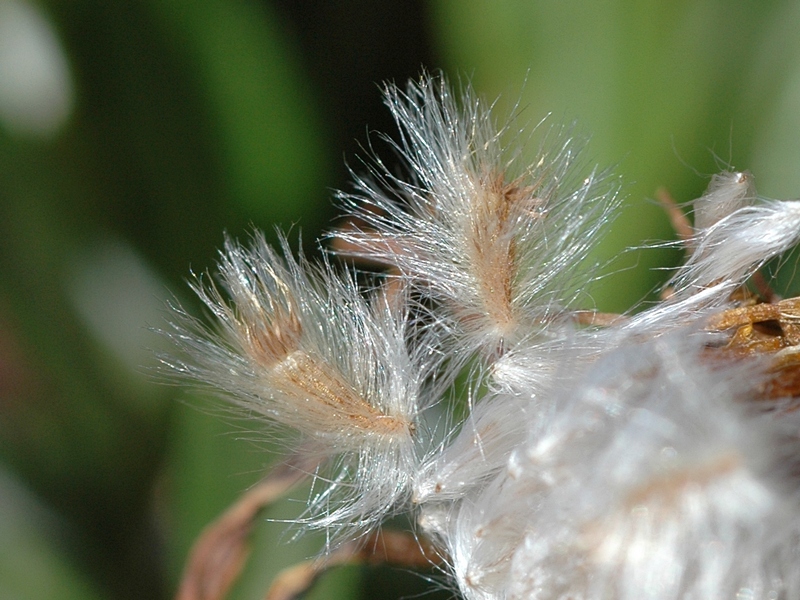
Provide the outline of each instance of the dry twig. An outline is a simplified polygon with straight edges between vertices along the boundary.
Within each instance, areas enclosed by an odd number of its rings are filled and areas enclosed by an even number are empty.
[[[258,515],[262,510],[281,497],[292,487],[304,479],[314,468],[316,464],[304,464],[299,461],[287,461],[272,471],[264,480],[241,496],[225,513],[205,528],[191,550],[175,600],[222,600],[238,577],[249,555],[249,536]]]
[[[293,600],[310,589],[316,580],[328,570],[336,566],[366,564],[387,564],[419,569],[425,569],[439,563],[442,559],[425,542],[406,532],[390,531],[383,530],[370,534],[363,540],[345,544],[332,553],[317,560],[306,561],[290,567],[279,573],[268,591],[265,600]]]

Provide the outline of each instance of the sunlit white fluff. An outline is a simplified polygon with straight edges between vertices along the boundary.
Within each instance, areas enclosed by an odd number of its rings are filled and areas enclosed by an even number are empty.
[[[739,209],[699,232],[693,242],[693,251],[687,263],[680,269],[673,282],[678,293],[691,293],[706,287],[725,285],[729,288],[749,276],[768,259],[789,249],[800,240],[800,201],[764,201],[756,206],[747,206]]]
[[[527,446],[520,471],[547,489],[512,563],[510,592],[512,597],[635,598],[734,598],[740,590],[752,590],[753,598],[796,597],[800,591],[798,577],[786,568],[798,555],[798,494],[793,462],[797,452],[798,419],[755,414],[745,404],[760,376],[758,366],[735,364],[716,370],[703,361],[700,347],[690,334],[682,332],[642,344],[630,343],[607,354],[569,392],[574,403],[552,425],[549,432]]]
[[[739,288],[770,259],[790,249],[800,241],[800,201],[757,200],[752,175],[748,173],[726,172],[714,177],[705,194],[694,201],[696,219],[694,236],[688,240],[689,257],[668,283],[671,294],[667,300],[633,317],[624,328],[631,330],[641,330],[648,327],[654,331],[680,323],[685,323],[703,314],[707,315],[733,305],[730,300],[732,294]]]
[[[227,239],[220,261],[218,282],[198,280],[192,286],[217,320],[212,330],[180,311],[170,336],[185,350],[186,358],[168,359],[169,366],[185,376],[224,392],[243,413],[299,432],[303,450],[327,458],[328,466],[319,467],[307,523],[317,527],[362,529],[379,522],[407,497],[418,454],[419,387],[418,372],[406,349],[405,315],[380,297],[365,302],[351,277],[336,277],[328,266],[313,267],[292,258],[283,240],[283,255],[273,251],[259,234],[249,249]]]
[[[517,395],[503,394],[481,399],[475,406],[458,431],[438,453],[432,456],[422,467],[416,477],[413,501],[419,505],[449,502],[463,497],[475,488],[483,484],[497,472],[503,469],[511,453],[527,437],[526,413],[537,410],[533,398]]]
[[[599,353],[605,337],[592,330],[561,331],[562,338],[527,344],[523,341],[494,361],[490,371],[491,377],[485,381],[489,391],[470,405],[470,410],[464,421],[454,430],[441,451],[426,458],[415,480],[414,502],[421,505],[452,501],[469,495],[486,485],[496,474],[504,469],[512,453],[548,420],[551,414],[559,409],[552,401],[563,376],[565,364],[569,364],[570,376],[574,376]],[[431,522],[431,507],[425,507],[423,518]]]
[[[757,198],[752,175],[748,172],[738,172],[727,171],[713,175],[707,189],[703,195],[693,201],[692,205],[694,216],[694,227],[698,230],[705,230],[740,208],[753,204]]]
[[[459,340],[454,352],[468,353],[479,347],[493,353],[547,322],[571,303],[585,279],[587,254],[616,203],[617,183],[606,175],[584,167],[579,157],[580,144],[556,128],[544,133],[534,161],[526,161],[519,143],[527,141],[531,134],[512,131],[511,126],[498,128],[487,106],[468,89],[458,99],[443,80],[425,78],[402,91],[389,85],[385,99],[400,129],[399,142],[392,142],[408,175],[398,176],[394,167],[374,158],[369,176],[356,178],[356,193],[341,195],[342,203],[365,227],[336,233],[355,254],[391,265],[441,305],[437,316],[454,321]]]
[[[760,375],[757,368],[735,365],[717,371],[698,357],[702,347],[686,331],[643,343],[631,342],[612,350],[555,394],[553,401],[562,407],[510,459],[506,470],[478,494],[462,499],[442,526],[454,570],[464,595],[471,600],[502,598],[588,598],[653,599],[735,597],[740,590],[751,589],[755,598],[798,597],[800,580],[791,566],[798,557],[799,525],[796,518],[799,500],[795,468],[800,419],[753,414],[743,403]]]
[[[552,397],[560,383],[565,363],[572,365],[570,375],[575,375],[573,369],[592,360],[601,349],[603,336],[591,329],[577,330],[562,324],[561,338],[530,341],[523,340],[501,356],[495,358],[489,371],[490,377],[483,381],[486,387],[482,396],[469,402],[469,411],[464,421],[454,428],[440,452],[427,457],[415,480],[414,500],[419,504],[454,500],[483,485],[504,467],[513,451],[531,435],[532,429],[547,421],[547,415],[556,409],[552,402]]]

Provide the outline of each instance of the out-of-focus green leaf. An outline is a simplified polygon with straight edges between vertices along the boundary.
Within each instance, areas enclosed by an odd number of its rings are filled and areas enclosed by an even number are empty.
[[[95,600],[103,597],[86,575],[80,572],[74,563],[76,553],[68,548],[69,539],[56,518],[41,507],[35,498],[0,470],[0,541],[0,597],[7,599],[40,598],[50,600]]]
[[[327,182],[329,168],[323,148],[322,129],[310,91],[299,74],[299,65],[287,37],[265,5],[241,0],[208,0],[200,2],[160,0],[153,4],[158,14],[162,15],[168,32],[175,36],[193,62],[208,100],[214,109],[229,189],[250,215],[288,225],[300,219],[318,199]]]
[[[774,100],[774,109],[758,115],[760,126],[755,134],[752,164],[748,166],[755,175],[759,192],[774,198],[795,198],[800,196],[800,121],[800,36],[796,36],[796,25],[800,16],[800,6],[796,3],[787,3],[772,13],[770,26],[766,31],[764,42],[758,50],[756,58],[760,67],[748,83],[749,95],[757,97],[768,95]]]

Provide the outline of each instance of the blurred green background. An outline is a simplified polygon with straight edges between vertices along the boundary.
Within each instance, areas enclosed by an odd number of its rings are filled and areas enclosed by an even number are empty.
[[[205,524],[260,477],[274,458],[267,442],[258,442],[257,425],[232,422],[213,401],[156,380],[153,351],[165,350],[163,341],[149,329],[161,327],[170,296],[195,309],[185,278],[213,266],[225,231],[242,238],[254,227],[301,231],[308,252],[314,254],[313,240],[333,222],[332,189],[349,189],[345,160],[356,168],[369,131],[396,131],[381,101],[379,83],[418,76],[423,67],[471,82],[480,95],[499,101],[501,119],[521,99],[518,120],[534,123],[550,112],[553,123],[574,122],[589,139],[588,161],[613,168],[625,180],[626,207],[596,258],[615,273],[590,289],[601,310],[623,310],[652,292],[678,257],[676,252],[622,253],[625,247],[673,237],[666,219],[651,197],[663,185],[681,202],[701,194],[711,174],[726,167],[750,168],[762,195],[789,199],[800,191],[800,3],[788,1],[510,1],[442,0],[400,2],[268,0],[149,0],[137,2],[0,0],[0,598],[96,599],[171,598],[190,544]],[[233,598],[259,598],[278,569],[315,553],[322,542],[311,535],[294,542],[283,523],[265,521],[256,534],[256,551]],[[415,575],[350,567],[325,577],[312,598],[392,598],[437,588]],[[288,519],[302,509],[299,502],[285,502],[268,513],[272,519]]]

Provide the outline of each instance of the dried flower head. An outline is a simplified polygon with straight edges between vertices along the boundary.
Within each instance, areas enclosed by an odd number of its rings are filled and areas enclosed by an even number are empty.
[[[578,305],[579,289],[591,279],[589,251],[618,204],[615,180],[582,168],[574,142],[559,131],[545,136],[533,165],[524,166],[520,149],[503,141],[511,126],[497,129],[489,108],[468,89],[459,103],[443,80],[425,77],[403,92],[388,86],[385,96],[401,132],[394,146],[408,173],[401,177],[375,157],[370,174],[356,179],[356,193],[339,195],[353,221],[338,233],[338,252],[392,267],[384,281],[370,290],[359,290],[352,274],[336,274],[326,261],[316,267],[292,258],[284,240],[278,254],[258,235],[249,249],[228,240],[221,257],[218,283],[197,280],[193,287],[217,320],[213,330],[178,310],[172,336],[188,357],[166,361],[177,372],[222,391],[245,412],[302,435],[301,451],[328,459],[317,474],[304,523],[340,534],[363,533],[397,510],[416,514],[420,533],[434,542],[459,592],[468,600],[535,599],[800,598],[800,412],[795,411],[800,390],[800,312],[797,299],[761,303],[743,288],[762,264],[800,241],[800,203],[757,200],[750,173],[727,172],[713,178],[705,194],[694,202],[695,224],[684,235],[688,258],[669,283],[672,294],[659,302],[610,319]],[[473,377],[463,404],[442,402],[445,387],[465,373]]]

